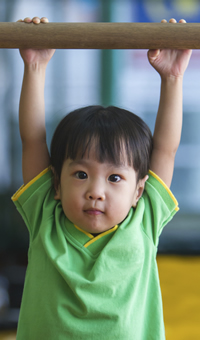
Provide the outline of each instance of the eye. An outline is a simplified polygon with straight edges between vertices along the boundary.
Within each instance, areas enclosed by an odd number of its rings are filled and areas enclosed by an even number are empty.
[[[113,174],[109,176],[108,180],[112,182],[119,182],[121,180],[121,176],[116,174]]]
[[[87,174],[83,171],[78,171],[75,173],[75,177],[82,180],[87,178]]]

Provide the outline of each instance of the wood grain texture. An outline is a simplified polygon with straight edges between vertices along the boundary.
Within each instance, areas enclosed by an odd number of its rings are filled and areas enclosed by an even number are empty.
[[[36,25],[32,23],[29,24],[21,22],[10,23],[0,22],[0,48],[31,48],[42,49],[46,48],[67,49],[155,49],[159,48],[186,49],[200,49],[200,23],[177,24],[161,23],[49,23]]]

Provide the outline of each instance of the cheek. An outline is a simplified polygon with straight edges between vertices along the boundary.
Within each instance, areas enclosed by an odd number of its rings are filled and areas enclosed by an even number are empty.
[[[131,185],[130,183],[130,186],[127,185],[121,188],[121,190],[119,190],[119,192],[113,194],[113,202],[119,206],[119,209],[123,207],[123,209],[127,206],[132,206],[132,203],[135,198],[136,194],[136,190],[134,190],[130,189]]]
[[[74,190],[70,191],[70,190],[66,192],[65,193],[62,197],[61,201],[64,212],[66,216],[70,218],[70,216],[78,213],[78,212],[81,208],[81,202],[80,195]]]
[[[130,197],[124,196],[123,195],[123,194],[118,197],[114,196],[109,207],[108,205],[107,208],[108,208],[107,211],[109,212],[110,216],[114,217],[120,221],[126,217],[132,205],[132,200]]]

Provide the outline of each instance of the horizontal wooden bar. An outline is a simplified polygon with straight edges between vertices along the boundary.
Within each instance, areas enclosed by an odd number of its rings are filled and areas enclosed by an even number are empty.
[[[175,23],[177,24],[167,23],[45,23],[37,24],[20,22],[10,23],[0,22],[0,48],[29,48],[42,49],[46,48],[65,49],[156,49],[160,48],[183,49],[200,49],[200,23]]]

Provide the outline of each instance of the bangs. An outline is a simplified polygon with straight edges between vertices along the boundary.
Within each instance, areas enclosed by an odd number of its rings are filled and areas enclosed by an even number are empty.
[[[152,145],[152,138],[151,133],[147,125],[137,116],[129,111],[114,107],[103,108],[102,106],[90,106],[73,111],[67,115],[58,126],[53,137],[51,147],[51,162],[59,178],[64,160],[69,158],[73,160],[79,158],[88,157],[91,151],[95,153],[95,159],[101,163],[108,162],[116,165],[127,164],[133,167],[136,171],[140,171],[145,176],[148,171],[149,159]]]
[[[86,132],[86,129],[80,131],[78,134],[69,136],[69,143],[67,143],[65,158],[76,159],[89,158],[91,151],[95,157],[96,160],[101,163],[106,162],[111,163],[117,165],[128,163],[128,165],[133,166],[133,159],[130,146],[127,139],[125,135],[120,135],[120,131],[115,130],[113,134],[113,129],[109,129],[103,128],[97,125],[90,128]]]

